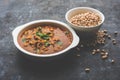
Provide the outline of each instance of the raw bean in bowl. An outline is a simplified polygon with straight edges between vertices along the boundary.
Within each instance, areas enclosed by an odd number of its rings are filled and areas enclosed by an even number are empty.
[[[81,13],[74,16],[70,19],[70,22],[75,25],[78,26],[90,27],[99,25],[101,22],[102,21],[100,17],[97,13],[91,12],[84,12],[86,13]]]

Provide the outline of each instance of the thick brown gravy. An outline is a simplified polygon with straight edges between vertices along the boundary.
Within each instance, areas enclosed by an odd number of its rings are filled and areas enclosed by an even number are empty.
[[[62,50],[66,48],[71,44],[72,40],[72,35],[70,31],[65,28],[62,28],[54,26],[37,26],[39,27],[35,27],[33,28],[27,29],[21,32],[18,37],[18,42],[22,48],[30,52],[37,54],[50,54],[61,51]]]

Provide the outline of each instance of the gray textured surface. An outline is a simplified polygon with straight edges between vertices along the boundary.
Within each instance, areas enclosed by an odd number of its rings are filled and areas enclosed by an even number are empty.
[[[40,63],[30,61],[18,54],[22,54],[14,45],[12,40],[12,36],[11,33],[14,28],[20,25],[33,20],[42,19],[52,19],[59,20],[65,22],[66,22],[64,17],[66,12],[70,9],[76,7],[86,6],[95,8],[101,11],[105,14],[106,20],[105,18],[105,22],[102,27],[102,28],[106,29],[110,32],[108,33],[112,33],[116,30],[120,32],[120,0],[0,0],[0,80],[120,80],[120,33],[116,38],[118,43],[116,46],[112,46],[111,41],[108,41],[106,45],[102,46],[102,48],[104,48],[108,49],[110,57],[106,60],[105,61],[101,60],[99,55],[95,55],[95,56],[90,55],[89,49],[86,50],[84,49],[80,51],[76,51],[76,49],[71,50],[72,55],[66,57],[60,61],[56,62]],[[84,69],[87,67],[88,65],[91,69],[90,73],[85,73]],[[109,61],[111,59],[115,59],[115,64],[112,65]],[[77,58],[76,54],[80,54],[82,56],[78,57]]]

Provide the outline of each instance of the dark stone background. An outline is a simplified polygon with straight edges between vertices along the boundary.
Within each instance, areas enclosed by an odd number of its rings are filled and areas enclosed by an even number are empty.
[[[120,0],[0,0],[0,80],[120,80]],[[116,30],[119,32],[118,37],[114,37],[117,41],[117,45],[112,45],[111,41],[109,39],[105,46],[104,45],[99,48],[104,48],[108,50],[109,54],[109,58],[105,61],[101,60],[100,56],[98,55],[94,55],[94,56],[89,53],[91,53],[89,48],[85,49],[84,48],[79,51],[75,48],[69,52],[73,54],[69,54],[62,59],[58,61],[49,62],[35,62],[27,59],[23,56],[19,54],[24,54],[21,52],[14,46],[11,33],[14,28],[30,21],[41,19],[53,19],[65,22],[66,24],[65,17],[65,13],[70,9],[76,7],[84,7],[82,6],[92,7],[97,9],[103,12],[106,18],[104,23],[102,27],[103,29],[107,29],[110,35],[111,34]],[[91,71],[87,73],[83,70],[87,67],[90,67]],[[111,64],[110,61],[112,59],[116,60],[114,64]],[[79,57],[75,56],[78,54],[82,55]]]

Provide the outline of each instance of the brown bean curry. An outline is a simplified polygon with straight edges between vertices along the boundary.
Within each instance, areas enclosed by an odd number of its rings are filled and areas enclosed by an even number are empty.
[[[21,32],[18,37],[18,43],[19,43],[21,47],[30,52],[37,54],[49,54],[53,53],[58,52],[66,48],[71,44],[72,40],[72,35],[70,31],[68,29],[55,26],[48,25],[44,25],[40,26],[41,25],[33,27],[32,28],[21,31]]]

